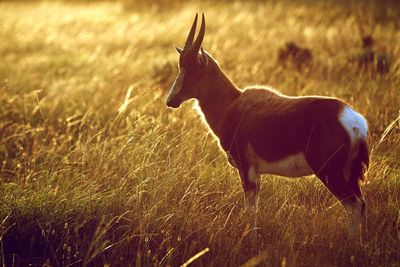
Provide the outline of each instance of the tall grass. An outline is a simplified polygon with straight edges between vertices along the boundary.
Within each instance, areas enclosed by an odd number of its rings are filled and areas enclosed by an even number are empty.
[[[369,6],[365,15],[374,30],[377,47],[393,58],[394,65],[386,76],[362,71],[346,63],[349,56],[360,48],[359,20],[355,11],[356,3],[336,5],[332,2],[314,4],[286,2],[189,3],[136,8],[135,3],[100,2],[96,3],[78,2],[0,3],[0,176],[0,257],[3,265],[45,264],[66,266],[77,265],[165,265],[174,266],[189,262],[202,266],[235,266],[240,264],[274,266],[398,266],[400,259],[400,184],[400,133],[398,120],[400,105],[400,77],[395,62],[400,58],[399,12],[391,6]],[[347,243],[344,210],[315,177],[292,180],[266,175],[262,180],[259,218],[260,226],[258,244],[248,238],[250,217],[242,209],[243,194],[237,172],[228,165],[215,140],[189,103],[176,111],[167,109],[163,101],[176,73],[177,56],[172,45],[182,45],[194,15],[199,10],[205,11],[208,27],[203,47],[217,58],[228,75],[241,87],[251,84],[269,84],[290,95],[318,94],[341,97],[367,117],[371,132],[372,162],[364,189],[368,205],[368,233],[362,244]],[[277,50],[287,41],[295,41],[310,48],[313,54],[313,66],[302,71],[277,64]]]

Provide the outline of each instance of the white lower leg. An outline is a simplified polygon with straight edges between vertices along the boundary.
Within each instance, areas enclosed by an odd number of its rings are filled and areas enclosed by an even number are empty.
[[[255,187],[250,190],[245,191],[245,209],[248,210],[252,210],[257,211],[258,209],[258,199],[259,179],[259,175],[255,172],[255,167],[251,166],[248,171],[248,181]]]
[[[349,237],[354,240],[356,239],[360,239],[363,220],[362,210],[363,208],[363,204],[361,200],[357,199],[358,200],[354,203],[349,203],[345,204],[348,220],[348,229]]]
[[[256,191],[247,191],[249,192],[245,192],[245,213],[249,220],[249,226],[250,228],[249,237],[253,242],[257,242],[257,234],[258,224],[257,220],[258,216],[258,195]]]
[[[255,191],[248,191],[246,192],[245,193],[245,210],[248,211],[252,211],[256,212],[258,209],[258,193]]]

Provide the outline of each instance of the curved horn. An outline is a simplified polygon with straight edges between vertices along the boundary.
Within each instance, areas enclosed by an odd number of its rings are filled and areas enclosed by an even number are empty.
[[[201,46],[205,33],[205,20],[204,13],[202,13],[202,21],[199,33],[194,43],[190,49],[196,53],[197,54]]]
[[[196,15],[190,31],[185,44],[184,49],[186,49],[190,47],[192,45],[193,41],[196,28],[197,24],[198,15],[196,12]]]

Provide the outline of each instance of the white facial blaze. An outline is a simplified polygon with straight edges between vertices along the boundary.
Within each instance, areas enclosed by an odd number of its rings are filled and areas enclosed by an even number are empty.
[[[183,68],[180,68],[179,72],[176,79],[171,87],[170,91],[167,98],[167,102],[171,101],[174,98],[180,93],[182,87],[185,71]]]

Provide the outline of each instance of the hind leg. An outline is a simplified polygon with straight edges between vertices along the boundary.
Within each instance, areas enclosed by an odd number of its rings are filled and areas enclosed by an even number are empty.
[[[366,205],[364,199],[356,194],[348,182],[345,175],[343,170],[332,170],[330,171],[325,171],[319,174],[318,176],[324,184],[334,196],[338,199],[345,209],[347,214],[348,226],[348,232],[350,239],[355,240],[360,238],[361,234],[361,230],[363,222],[365,215],[365,209]]]
[[[359,181],[358,173],[356,172],[351,171],[350,174],[350,179],[348,179],[352,190],[362,202],[362,211],[361,215],[362,217],[363,223],[365,222],[366,224],[366,202],[364,197],[360,188]]]
[[[350,182],[351,184],[351,188],[353,191],[357,196],[360,203],[361,209],[360,217],[361,225],[361,229],[359,229],[357,230],[361,232],[361,236],[365,235],[367,231],[367,215],[366,217],[367,209],[366,211],[367,205],[365,199],[362,193],[359,185],[358,180],[352,181],[354,182]]]
[[[365,215],[366,203],[364,199],[359,197],[355,194],[344,198],[346,199],[341,199],[337,197],[344,207],[346,211],[348,219],[348,232],[350,239],[355,240],[361,240],[362,234],[364,232],[363,228],[365,227],[366,222]],[[332,189],[329,190],[333,193]]]
[[[365,203],[358,186],[356,187],[350,182],[351,168],[351,142],[345,129],[339,126],[337,122],[332,121],[319,124],[314,127],[308,139],[304,153],[307,161],[314,172],[335,197],[341,202],[346,211],[348,219],[348,231],[350,238],[355,239],[360,235],[360,227],[365,207]]]

